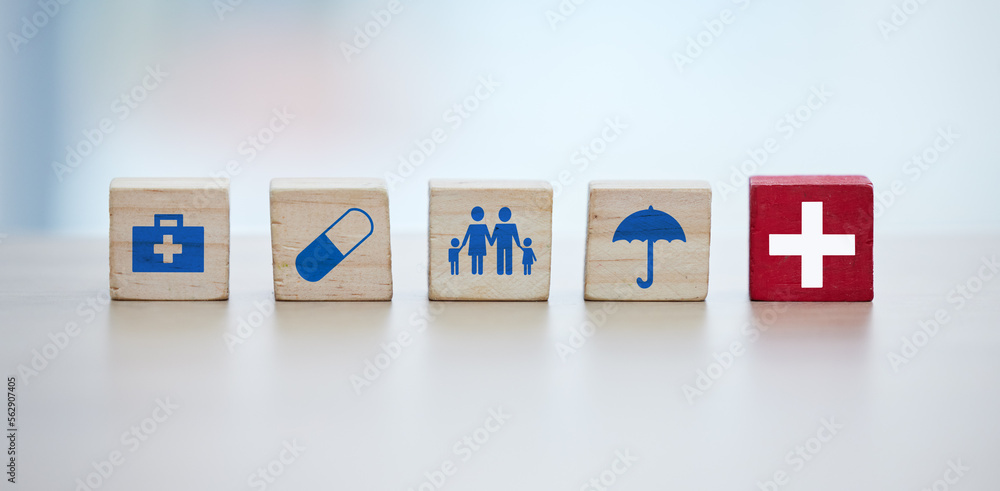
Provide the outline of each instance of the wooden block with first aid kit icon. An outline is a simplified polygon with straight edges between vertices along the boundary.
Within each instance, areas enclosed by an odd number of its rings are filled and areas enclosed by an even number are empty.
[[[270,188],[271,234],[275,300],[358,301],[391,300],[392,286],[388,195],[385,179],[347,178],[288,178],[272,180]]]
[[[114,300],[223,300],[229,297],[229,180],[201,178],[118,178],[111,181],[109,198],[110,224],[110,293]]]

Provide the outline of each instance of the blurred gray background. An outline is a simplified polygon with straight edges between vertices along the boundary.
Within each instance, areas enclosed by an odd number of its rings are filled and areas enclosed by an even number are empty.
[[[872,178],[879,193],[890,193],[895,180],[902,184],[878,220],[879,233],[944,233],[1000,230],[996,192],[1000,146],[1000,33],[995,26],[1000,4],[990,0],[805,2],[786,0],[643,1],[573,0],[483,2],[402,0],[385,21],[390,1],[242,1],[122,1],[50,3],[16,0],[0,4],[0,24],[6,40],[0,60],[0,234],[107,234],[107,184],[117,176],[232,176],[232,229],[235,234],[267,234],[269,179],[286,176],[400,176],[390,192],[394,231],[422,233],[426,230],[426,180],[435,177],[558,179],[555,233],[584,235],[587,180],[614,178],[698,178],[715,185],[714,233],[739,236],[746,231],[746,187],[733,172],[770,137],[779,148],[750,173],[862,173]],[[295,116],[250,158],[248,138],[267,128],[276,109]],[[447,137],[410,172],[399,164],[439,127]],[[67,172],[67,146],[84,150],[105,117],[114,128]],[[831,93],[818,109],[802,110],[814,88]],[[609,121],[621,122],[613,140],[595,142]],[[139,89],[149,70],[165,73],[151,90]],[[452,107],[464,102],[474,108],[458,126]],[[499,83],[482,99],[474,98],[481,79]],[[123,93],[142,97],[125,114]],[[778,122],[799,109],[798,128]],[[579,151],[583,145],[602,151],[591,159]],[[937,136],[950,131],[959,136],[945,145]],[[366,28],[376,35],[367,41],[357,34]],[[925,156],[923,167],[910,159]]]
[[[789,489],[941,489],[957,462],[973,468],[953,489],[998,489],[1000,452],[1000,357],[1000,298],[995,278],[1000,141],[1000,3],[995,0],[699,1],[604,0],[343,2],[236,0],[109,1],[7,0],[0,4],[0,311],[0,365],[17,378],[19,484],[26,489],[72,489],[115,450],[128,459],[100,489],[259,489],[250,480],[293,440],[308,449],[272,489],[417,489],[450,458],[462,469],[448,489],[577,489],[609,470],[617,451],[632,451],[641,460],[613,489],[776,489],[777,472],[789,472]],[[874,181],[877,193],[876,300],[870,304],[747,302],[747,193],[744,174],[863,173]],[[547,303],[427,302],[426,289],[427,179],[438,177],[545,179],[556,182],[552,295]],[[714,187],[712,280],[707,302],[604,304],[581,299],[588,180],[611,178],[710,180]],[[111,302],[107,297],[108,184],[116,176],[231,176],[233,234],[255,236],[233,241],[229,302]],[[270,178],[290,176],[373,176],[390,177],[395,299],[381,303],[273,302],[267,192]],[[453,449],[499,406],[514,416],[468,464]],[[181,407],[137,452],[119,439],[167,398]],[[829,417],[846,426],[807,467],[797,468],[786,456],[814,439]],[[406,333],[414,340],[363,392],[353,381],[396,340]],[[735,344],[745,352],[706,389],[698,382]],[[942,314],[952,320],[929,340],[924,327]],[[707,391],[695,400],[684,395],[689,383]],[[88,237],[92,240],[33,239],[38,235]],[[71,325],[79,334],[56,348]],[[564,358],[559,346],[569,343],[578,349]]]

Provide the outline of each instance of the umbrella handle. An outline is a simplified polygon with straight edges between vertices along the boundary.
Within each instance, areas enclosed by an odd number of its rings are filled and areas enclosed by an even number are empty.
[[[653,266],[654,248],[653,246],[655,241],[649,240],[647,244],[647,279],[637,278],[637,284],[640,288],[645,289],[649,288],[653,282]]]

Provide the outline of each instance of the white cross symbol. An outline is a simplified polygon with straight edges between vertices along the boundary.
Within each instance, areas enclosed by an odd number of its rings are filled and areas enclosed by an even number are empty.
[[[163,243],[159,244],[154,244],[154,254],[163,254],[163,263],[173,263],[173,254],[181,254],[183,249],[182,244],[174,244],[173,241],[172,235],[163,235]]]
[[[823,234],[823,202],[802,202],[802,219],[801,234],[769,234],[769,255],[774,256],[801,256],[801,288],[823,288],[823,266],[824,256],[855,256],[855,234]]]

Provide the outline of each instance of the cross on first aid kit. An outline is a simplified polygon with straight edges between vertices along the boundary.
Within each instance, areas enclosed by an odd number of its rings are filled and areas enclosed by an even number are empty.
[[[134,226],[132,230],[132,272],[157,272],[161,273],[172,272],[199,273],[204,272],[204,227],[183,226],[183,214],[155,214],[154,219],[154,226]]]

